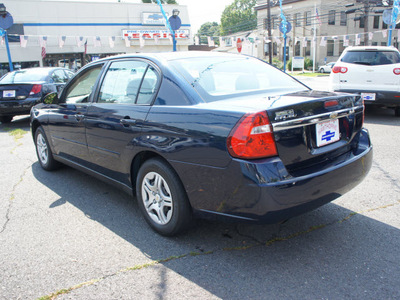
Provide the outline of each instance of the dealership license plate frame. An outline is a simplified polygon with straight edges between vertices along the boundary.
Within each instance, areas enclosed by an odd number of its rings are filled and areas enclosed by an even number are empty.
[[[325,146],[331,144],[340,140],[339,119],[333,119],[331,120],[319,123],[316,124],[316,141],[317,147],[320,147]]]
[[[362,100],[371,101],[375,101],[376,99],[376,93],[361,93],[361,96]]]
[[[14,98],[16,95],[16,91],[14,90],[3,90],[3,98]]]

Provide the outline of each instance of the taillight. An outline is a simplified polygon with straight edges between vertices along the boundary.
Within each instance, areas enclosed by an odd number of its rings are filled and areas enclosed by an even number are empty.
[[[250,159],[263,158],[277,155],[277,150],[270,123],[266,112],[258,112],[260,113],[245,114],[236,125],[228,136],[227,143],[228,150],[231,156],[239,158]]]
[[[38,84],[34,84],[31,90],[29,95],[32,95],[40,93],[42,88],[42,85]]]
[[[324,106],[326,108],[337,106],[339,104],[338,100],[331,100],[329,101],[325,101]]]
[[[347,67],[335,66],[334,67],[332,70],[333,73],[343,73],[343,74],[347,72],[348,70],[348,68]]]
[[[394,70],[393,68],[393,73],[396,75],[400,75],[400,68],[395,68]]]

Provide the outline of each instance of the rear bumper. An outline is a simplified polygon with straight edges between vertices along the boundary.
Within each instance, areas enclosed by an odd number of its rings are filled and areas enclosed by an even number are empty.
[[[361,90],[341,89],[335,89],[336,92],[343,92],[356,94],[367,93],[375,93],[376,95],[376,100],[372,101],[368,100],[364,100],[364,103],[367,105],[388,106],[386,107],[400,107],[400,92],[384,91],[369,90],[365,90],[359,91]]]
[[[368,173],[372,164],[373,151],[367,130],[363,130],[361,134],[358,148],[340,158],[341,162],[322,170],[304,176],[294,177],[289,174],[279,158],[272,158],[254,162],[235,160],[225,169],[219,169],[199,166],[197,171],[193,171],[193,165],[189,168],[183,164],[175,162],[171,162],[176,169],[187,191],[193,209],[196,213],[262,223],[278,223],[314,209],[331,201],[346,193],[360,183]]]
[[[41,102],[41,98],[26,98],[28,99],[20,100],[1,100],[0,103],[0,116],[13,116],[18,115],[29,114],[32,107],[37,104]]]

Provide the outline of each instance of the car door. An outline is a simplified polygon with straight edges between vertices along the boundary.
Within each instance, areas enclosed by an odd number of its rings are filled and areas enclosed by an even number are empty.
[[[82,163],[88,159],[88,153],[85,132],[85,116],[88,105],[92,98],[92,92],[98,80],[103,64],[97,64],[83,71],[68,84],[63,91],[57,104],[52,106],[49,112],[49,121],[48,125],[51,133],[51,138],[56,154],[70,160]]]
[[[90,159],[95,169],[100,172],[105,173],[114,178],[122,182],[128,183],[126,173],[130,166],[129,158],[132,154],[136,142],[135,139],[140,135],[143,124],[149,111],[160,81],[160,73],[157,67],[144,60],[125,59],[112,62],[109,66],[103,78],[102,83],[95,100],[88,109],[86,116],[86,134]]]

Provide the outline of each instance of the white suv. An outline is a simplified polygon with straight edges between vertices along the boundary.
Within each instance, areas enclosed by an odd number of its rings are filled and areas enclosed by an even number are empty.
[[[348,47],[342,54],[333,68],[330,76],[331,86],[331,90],[341,92],[357,93],[362,97],[366,105],[373,105],[391,108],[395,108],[395,115],[400,117],[400,53],[395,47],[377,46],[360,46],[358,47]]]

